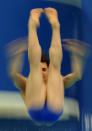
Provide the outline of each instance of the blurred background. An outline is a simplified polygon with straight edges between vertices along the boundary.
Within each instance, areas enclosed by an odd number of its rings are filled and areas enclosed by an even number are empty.
[[[92,43],[91,35],[92,31],[92,8],[91,10],[92,1],[90,0],[89,1],[85,0],[30,0],[18,0],[14,1],[10,0],[6,1],[7,0],[1,0],[0,3],[0,57],[0,112],[0,130],[6,130],[12,131],[13,129],[18,131],[18,130],[22,131],[33,130],[33,131],[37,130],[41,131],[46,130],[46,131],[51,130],[56,130],[58,131],[62,129],[64,131],[91,131],[92,129],[92,101],[91,103],[92,95],[92,88],[91,90],[92,82],[92,76],[91,78],[92,71],[91,66],[92,68],[92,56],[91,54],[87,60],[82,80],[77,82],[75,85],[70,88],[65,90],[65,115],[64,119],[63,119],[57,123],[52,127],[48,127],[42,126],[43,127],[38,127],[35,125],[30,121],[26,112],[25,106],[22,100],[19,90],[15,88],[15,87],[11,80],[8,76],[7,71],[7,65],[8,60],[6,56],[6,50],[5,50],[8,43],[19,38],[27,37],[28,35],[28,29],[27,27],[30,10],[34,8],[41,8],[52,7],[57,9],[61,26],[61,35],[62,39],[69,38],[74,38],[80,40],[89,44],[90,46]],[[41,43],[42,50],[47,52],[48,55],[48,50],[50,46],[51,38],[51,28],[47,20],[44,15],[42,15],[41,20],[40,28],[38,28],[38,34],[40,45]],[[71,72],[71,69],[69,53],[63,49],[63,57],[64,55],[62,66],[62,74],[65,75]],[[27,52],[25,54],[25,58],[23,70],[22,74],[27,77],[29,73],[29,65],[28,61]],[[68,67],[66,66],[69,65]]]

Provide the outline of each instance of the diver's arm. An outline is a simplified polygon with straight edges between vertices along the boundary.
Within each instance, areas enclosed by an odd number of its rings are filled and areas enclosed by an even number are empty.
[[[69,74],[63,77],[64,87],[65,88],[69,88],[79,80],[81,80],[81,76],[80,76],[76,73],[72,73],[70,74]]]
[[[26,85],[26,78],[20,74],[22,70],[23,63],[24,53],[19,54],[15,55],[13,57],[13,54],[9,61],[8,68],[8,73],[10,77],[14,83],[17,89],[18,87],[23,93],[25,91]]]
[[[87,50],[83,43],[77,40],[66,40],[66,44],[64,46],[70,53],[71,65],[71,69],[72,73],[67,75],[64,77],[63,78],[64,83],[64,87],[67,88],[71,87],[76,81],[77,83],[77,81],[82,79],[83,71],[85,64],[85,59],[87,56]]]
[[[26,79],[28,78],[26,78],[22,75],[18,73],[15,73],[11,72],[10,75],[11,78],[14,83],[14,84],[16,87],[17,88],[24,92],[26,87]]]
[[[78,81],[82,79],[84,64],[83,65],[84,61],[83,63],[84,60],[78,56],[74,54],[74,56],[72,53],[71,60],[72,70],[71,68],[72,71],[73,72],[63,77],[64,86],[65,88],[69,88],[70,87]]]

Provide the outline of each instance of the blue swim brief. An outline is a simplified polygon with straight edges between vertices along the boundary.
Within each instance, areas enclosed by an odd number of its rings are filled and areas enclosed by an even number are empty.
[[[48,110],[47,102],[45,102],[45,104],[43,108],[38,110],[29,109],[28,112],[31,118],[35,121],[43,123],[43,122],[46,123],[54,123],[55,122],[62,116],[63,112],[62,110],[60,113],[56,113],[52,112],[49,108]]]

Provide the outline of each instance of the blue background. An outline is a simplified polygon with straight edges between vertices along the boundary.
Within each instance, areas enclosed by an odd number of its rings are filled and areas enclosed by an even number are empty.
[[[29,13],[31,9],[41,7],[41,8],[48,7],[48,6],[53,7],[57,9],[59,15],[59,19],[61,26],[61,33],[62,39],[65,38],[74,38],[85,41],[91,45],[92,43],[91,35],[92,31],[92,11],[91,7],[92,3],[91,0],[87,1],[88,0],[83,0],[82,3],[82,9],[69,5],[61,3],[51,2],[40,0],[37,2],[36,0],[32,1],[28,0],[19,0],[14,1],[10,0],[7,1],[5,0],[1,1],[0,2],[0,49],[1,47],[0,54],[0,90],[17,91],[18,91],[14,86],[7,74],[7,61],[5,48],[7,44],[11,41],[21,37],[27,36],[28,34],[27,26],[29,15]],[[91,87],[92,85],[91,80],[92,82],[92,78],[90,77],[92,73],[92,68],[91,70],[92,64],[92,57],[91,54],[89,58],[88,58],[86,66],[84,72],[83,79],[75,84],[74,86],[69,89],[66,90],[65,93],[66,96],[72,97],[78,100],[79,102],[81,114],[81,118],[80,123],[77,122],[70,122],[57,125],[56,124],[57,130],[60,128],[64,130],[65,129],[78,130],[77,128],[81,128],[82,131],[86,130],[85,123],[85,115],[88,116],[88,120],[91,121],[92,105],[91,98],[92,100],[92,94],[91,96],[92,91]],[[41,18],[41,25],[39,29],[38,30],[38,35],[39,39],[42,49],[46,51],[48,54],[48,50],[50,46],[51,36],[51,28],[47,20],[43,15]],[[70,67],[70,61],[68,52],[66,52],[63,48],[64,54],[64,56],[62,66],[62,74],[65,75],[71,72]],[[26,54],[24,67],[23,71],[23,75],[27,76],[29,71],[29,66],[27,56],[27,54]],[[20,121],[14,121],[14,123],[17,123],[18,127],[21,124],[25,126],[25,128],[30,127],[22,122],[24,121],[18,122]],[[7,121],[8,120],[1,120],[4,124],[7,123]],[[91,131],[91,125],[89,129],[88,131]],[[8,131],[8,127],[9,123],[8,123],[7,127],[6,125]],[[71,126],[71,123],[74,125],[75,126]],[[4,130],[4,128],[2,125],[2,129]],[[32,125],[28,124],[32,127]],[[15,124],[12,124],[13,125],[15,126]],[[69,65],[68,67],[66,66]]]

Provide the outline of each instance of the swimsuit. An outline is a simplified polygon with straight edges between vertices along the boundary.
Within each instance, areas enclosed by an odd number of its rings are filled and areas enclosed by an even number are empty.
[[[58,113],[56,113],[52,111],[49,109],[48,110],[47,102],[45,102],[45,104],[43,108],[41,109],[36,110],[32,109],[29,109],[28,112],[30,116],[34,121],[48,123],[53,123],[57,121],[61,116],[63,113],[63,111],[62,111]]]

